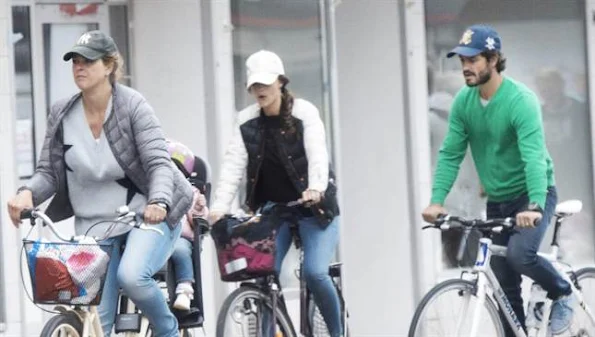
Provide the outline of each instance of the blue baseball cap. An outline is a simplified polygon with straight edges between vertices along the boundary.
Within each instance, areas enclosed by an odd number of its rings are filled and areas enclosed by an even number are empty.
[[[501,39],[498,33],[492,28],[486,25],[479,24],[468,27],[463,34],[458,45],[447,54],[447,57],[450,58],[456,55],[459,55],[467,57],[472,57],[477,55],[484,51],[492,50],[501,51]]]

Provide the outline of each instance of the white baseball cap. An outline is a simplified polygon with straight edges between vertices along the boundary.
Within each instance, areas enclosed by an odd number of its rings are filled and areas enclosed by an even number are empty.
[[[270,51],[265,50],[261,50],[250,55],[246,61],[247,75],[247,82],[246,86],[248,89],[255,83],[260,83],[266,85],[271,85],[278,79],[279,75],[284,75],[285,73],[284,67],[281,58],[276,54]]]

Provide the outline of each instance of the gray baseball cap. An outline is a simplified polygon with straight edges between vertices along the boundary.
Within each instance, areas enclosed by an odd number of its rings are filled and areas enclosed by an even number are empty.
[[[73,58],[75,54],[79,54],[87,59],[95,61],[103,57],[117,52],[118,50],[116,45],[112,38],[99,30],[95,30],[84,33],[77,41],[73,48],[63,56],[64,61],[68,61]]]

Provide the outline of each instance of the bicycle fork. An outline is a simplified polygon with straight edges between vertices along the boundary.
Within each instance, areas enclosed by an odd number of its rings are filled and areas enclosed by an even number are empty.
[[[475,337],[478,333],[482,309],[485,307],[487,294],[486,290],[488,285],[492,285],[493,295],[511,327],[515,327],[514,331],[517,337],[527,337],[519,320],[492,270],[490,268],[490,263],[492,255],[492,250],[495,250],[495,254],[501,256],[505,250],[502,250],[496,246],[492,247],[492,240],[488,238],[481,238],[475,265],[473,269],[477,274],[477,305],[474,311],[470,337]],[[460,325],[457,325],[458,331],[460,331]]]

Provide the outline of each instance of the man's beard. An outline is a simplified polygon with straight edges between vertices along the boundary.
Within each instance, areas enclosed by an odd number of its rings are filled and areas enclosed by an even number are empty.
[[[482,71],[479,74],[477,82],[471,83],[466,83],[468,87],[473,87],[487,83],[491,78],[491,72],[489,68],[487,68]]]

